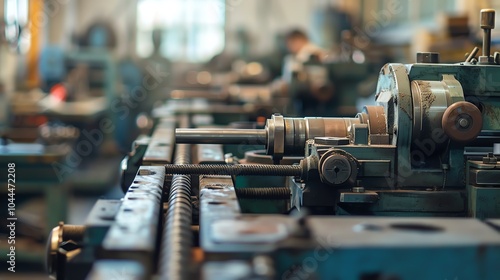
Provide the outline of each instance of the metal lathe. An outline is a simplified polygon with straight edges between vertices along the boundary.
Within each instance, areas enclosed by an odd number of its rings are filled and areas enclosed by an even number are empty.
[[[122,163],[124,197],[119,200],[98,200],[83,226],[61,224],[53,230],[47,244],[47,269],[58,279],[348,279],[354,280],[421,279],[500,279],[500,52],[490,52],[490,35],[494,25],[494,10],[482,10],[480,23],[484,33],[482,53],[478,55],[479,48],[473,49],[464,61],[453,64],[439,63],[438,53],[418,53],[416,64],[386,64],[380,71],[376,92],[376,105],[366,107],[352,118],[290,118],[275,113],[262,128],[197,127],[192,115],[172,112],[159,118],[150,137],[136,140],[132,152]]]

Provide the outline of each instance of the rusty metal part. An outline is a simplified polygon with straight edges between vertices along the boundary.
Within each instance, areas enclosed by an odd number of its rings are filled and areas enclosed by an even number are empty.
[[[440,129],[442,126],[442,117],[449,104],[460,101],[464,101],[462,85],[457,81],[453,75],[444,74],[441,81],[413,80],[411,84],[413,107],[413,123],[412,138],[414,139],[429,137],[435,129]]]
[[[468,142],[475,139],[481,131],[483,122],[481,112],[474,104],[465,101],[461,101],[453,104],[447,108],[443,115],[442,122],[442,127],[446,134],[453,140],[459,142]]]
[[[387,121],[383,106],[365,106],[363,111],[368,115],[368,123],[370,134],[387,134]]]

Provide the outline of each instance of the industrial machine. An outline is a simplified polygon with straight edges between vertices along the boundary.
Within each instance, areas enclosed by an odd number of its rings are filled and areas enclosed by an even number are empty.
[[[305,116],[320,117],[342,117],[355,115],[357,111],[357,101],[361,98],[367,98],[374,93],[373,88],[376,84],[376,72],[383,62],[371,60],[365,62],[365,54],[352,46],[352,39],[346,39],[342,50],[337,58],[332,58],[328,55],[321,59],[316,55],[312,55],[306,63],[297,61],[291,57],[287,57],[283,70],[281,81],[289,101],[286,110],[282,112],[289,116],[301,117]]]
[[[474,49],[462,63],[440,65],[437,53],[418,53],[416,65],[387,64],[380,71],[376,93],[376,106],[367,106],[353,118],[287,118],[275,113],[268,121],[264,129],[193,128],[190,116],[169,116],[159,120],[150,138],[136,141],[134,157],[141,157],[140,165],[122,200],[98,200],[84,225],[60,225],[54,228],[48,241],[48,270],[59,279],[209,279],[498,279],[500,271],[500,165],[497,158],[500,153],[500,87],[494,78],[500,74],[500,53],[490,53],[490,33],[494,25],[494,10],[481,10],[481,26],[484,30],[482,55],[476,58],[478,48]],[[231,145],[265,147],[265,152],[249,152],[243,160],[224,153]],[[282,181],[262,180],[257,184],[241,187],[238,177],[281,177]],[[285,203],[285,211],[280,207],[266,213],[259,212],[268,200]]]

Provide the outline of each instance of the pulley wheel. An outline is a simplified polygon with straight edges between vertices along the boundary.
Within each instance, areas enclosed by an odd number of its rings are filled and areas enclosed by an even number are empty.
[[[453,140],[459,142],[468,142],[475,139],[481,131],[483,121],[481,111],[473,104],[466,101],[459,101],[449,106],[445,111],[442,118],[442,127],[445,133]]]

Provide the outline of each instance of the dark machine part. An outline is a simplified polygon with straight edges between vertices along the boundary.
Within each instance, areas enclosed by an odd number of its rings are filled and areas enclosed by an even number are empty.
[[[356,183],[358,166],[357,160],[353,156],[346,152],[342,150],[338,149],[331,149],[321,156],[318,167],[321,180],[323,182],[330,185],[341,186],[352,186]]]
[[[84,236],[85,226],[79,225],[65,225],[62,221],[58,226],[53,228],[48,237],[46,252],[47,252],[46,259],[46,266],[47,272],[51,277],[55,277],[57,279],[63,279],[65,274],[65,262],[79,252],[80,248],[79,243],[83,240]]]
[[[285,187],[267,187],[265,188],[244,188],[236,189],[236,194],[238,198],[244,198],[265,199],[289,199],[291,195],[289,188]]]

